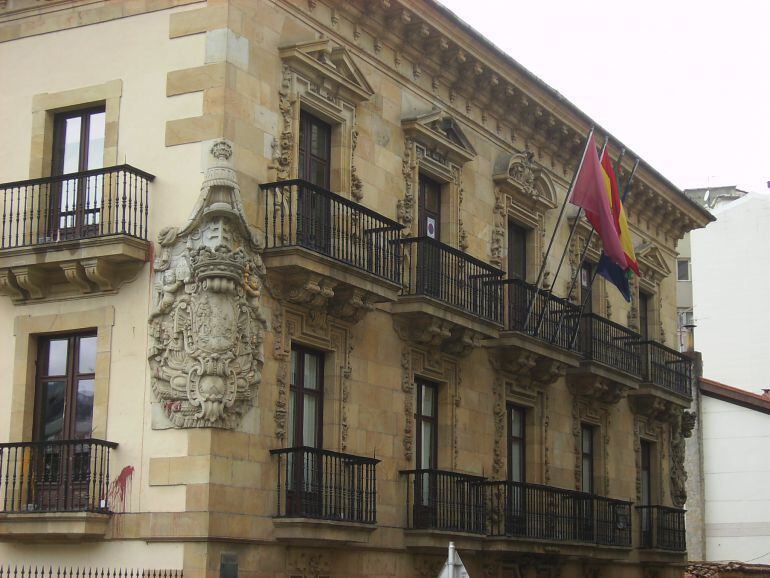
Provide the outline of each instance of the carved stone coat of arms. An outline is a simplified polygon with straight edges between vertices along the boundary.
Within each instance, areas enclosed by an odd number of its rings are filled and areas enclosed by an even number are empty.
[[[155,262],[155,304],[149,319],[151,342],[148,354],[153,391],[166,416],[175,427],[211,427],[234,428],[253,402],[261,379],[265,322],[260,310],[260,294],[264,277],[264,267],[258,252],[258,244],[247,225],[234,172],[228,165],[232,150],[227,142],[219,141],[211,148],[215,163],[206,173],[199,200],[191,218],[181,230],[166,227],[159,235],[160,252]]]

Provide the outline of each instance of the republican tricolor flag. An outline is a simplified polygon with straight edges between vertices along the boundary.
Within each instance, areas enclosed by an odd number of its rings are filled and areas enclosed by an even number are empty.
[[[600,162],[592,134],[589,140],[585,158],[576,180],[570,200],[572,204],[582,207],[588,219],[602,240],[603,252],[598,265],[597,272],[616,285],[627,301],[630,301],[630,289],[628,280],[631,270],[639,276],[639,270],[615,172],[609,154],[606,148]]]

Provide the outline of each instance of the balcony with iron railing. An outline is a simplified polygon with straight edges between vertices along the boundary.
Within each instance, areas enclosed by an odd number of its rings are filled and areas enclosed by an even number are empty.
[[[551,346],[549,352],[539,349],[543,356],[569,363],[570,359],[564,353],[576,354],[586,364],[611,370],[613,376],[635,386],[641,384],[641,392],[649,392],[653,395],[672,393],[683,401],[691,398],[692,359],[653,340],[644,341],[640,334],[622,325],[592,313],[581,313],[578,306],[543,289],[536,290],[534,286],[518,279],[507,279],[501,283],[506,287],[507,303],[506,333],[501,334],[500,346],[524,347],[522,340],[512,340],[510,334],[523,335],[543,344]]]
[[[638,514],[640,535],[639,547],[645,549],[662,550],[673,552],[686,552],[686,544],[685,510],[681,509],[655,505],[657,506],[637,506],[636,509]]]
[[[289,299],[303,302],[308,285],[316,288],[313,302],[327,308],[333,314],[343,317],[355,317],[359,311],[374,302],[395,301],[400,285],[401,265],[400,246],[397,242],[402,225],[358,203],[306,181],[295,179],[261,185],[260,209],[265,233],[265,265]]]
[[[408,530],[435,531],[483,535],[487,535],[487,510],[484,477],[435,469],[417,469],[400,471],[407,481],[406,517]]]
[[[137,270],[148,259],[149,184],[155,176],[128,165],[120,165],[75,173],[0,184],[0,289],[16,302],[38,299],[69,290],[84,293],[114,290],[125,280],[133,277]]]
[[[274,521],[277,538],[284,540],[300,540],[308,538],[324,541],[366,541],[370,532],[374,530],[377,519],[377,490],[376,467],[380,460],[350,454],[308,447],[297,447],[271,450],[277,464],[276,512]]]
[[[117,447],[116,443],[94,439],[68,440],[4,443],[0,444],[0,533],[12,537],[24,537],[44,534],[48,537],[65,534],[103,536],[111,506],[109,492],[111,451]]]
[[[556,542],[590,544],[631,548],[631,503],[586,493],[543,485],[504,481],[487,482],[489,493],[490,535],[537,541],[547,540]]]

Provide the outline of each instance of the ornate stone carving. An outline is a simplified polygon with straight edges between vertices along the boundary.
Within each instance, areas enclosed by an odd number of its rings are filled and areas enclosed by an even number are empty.
[[[441,319],[426,315],[416,316],[394,316],[393,320],[394,328],[401,339],[424,347],[432,357],[438,357],[442,352],[456,357],[465,357],[474,349],[480,346],[482,335],[472,330]]]
[[[411,351],[409,347],[404,347],[402,353],[401,361],[402,371],[402,390],[405,395],[404,402],[405,400],[404,408],[405,420],[403,446],[404,448],[404,456],[407,461],[411,461],[413,453],[414,433],[414,385],[411,368]]]
[[[693,412],[684,411],[672,421],[671,428],[671,446],[670,450],[671,468],[671,496],[673,504],[677,507],[683,507],[687,498],[686,486],[687,474],[684,463],[685,457],[685,439],[690,437],[696,420],[696,416]]]
[[[357,169],[355,165],[355,156],[359,134],[357,124],[354,124],[351,133],[351,196],[355,201],[360,203],[363,199],[364,194],[363,191],[363,184],[357,172]]]
[[[323,552],[307,552],[301,551],[299,552],[293,551],[290,555],[288,562],[289,569],[307,578],[317,578],[322,575],[328,575],[330,571],[330,562],[327,555]]]
[[[397,216],[398,222],[404,226],[402,233],[405,237],[409,237],[413,235],[412,225],[415,206],[415,188],[414,177],[417,167],[417,163],[414,152],[414,143],[413,139],[406,137],[404,144],[404,152],[402,160],[402,172],[405,183],[404,199],[397,200]]]
[[[199,199],[190,219],[181,231],[166,229],[160,233],[161,255],[156,263],[155,304],[149,320],[151,341],[148,357],[152,375],[152,389],[166,416],[175,427],[216,427],[233,428],[251,405],[260,382],[263,359],[262,345],[265,321],[260,310],[260,293],[265,272],[258,252],[260,248],[247,225],[234,172],[227,162],[232,152],[229,143],[221,141],[212,146],[213,163],[205,175]]]
[[[505,435],[506,405],[505,394],[505,381],[502,375],[496,371],[493,386],[493,393],[494,399],[493,404],[494,434],[493,457],[492,473],[493,479],[502,479],[505,465],[504,460],[503,442]]]
[[[490,257],[490,263],[497,268],[503,268],[503,262],[506,252],[505,248],[507,231],[507,219],[505,199],[505,195],[499,187],[495,187],[494,191],[495,195],[495,203],[493,209],[493,228],[491,234]]]
[[[285,64],[282,68],[282,78],[281,87],[279,90],[279,108],[282,120],[282,128],[278,141],[273,143],[273,163],[270,167],[276,170],[276,180],[286,180],[291,178],[291,170],[293,159],[294,129],[293,125],[294,114],[292,102],[290,96],[292,77],[291,71]]]
[[[286,438],[286,425],[288,406],[288,386],[290,354],[286,352],[283,346],[284,333],[283,329],[284,323],[284,308],[279,304],[273,311],[272,320],[272,327],[274,338],[273,356],[278,362],[276,373],[277,394],[274,412],[274,417],[276,438],[282,441]]]

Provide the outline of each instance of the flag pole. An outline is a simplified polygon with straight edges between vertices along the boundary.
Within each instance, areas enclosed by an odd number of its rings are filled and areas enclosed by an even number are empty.
[[[578,319],[582,319],[583,312],[588,301],[591,297],[593,285],[598,272],[598,262],[597,266],[592,273],[591,279],[587,288],[586,295],[584,300],[581,295],[581,302],[578,314]],[[621,202],[624,203],[630,190],[631,184],[639,164],[640,160],[637,158],[630,174],[623,189],[622,200]],[[573,331],[569,346],[570,350],[573,346],[577,335],[577,329],[578,325],[576,325],[576,330]],[[592,228],[591,237],[594,231]],[[588,244],[586,244],[586,249],[587,251]],[[583,255],[585,255],[585,249]]]
[[[570,229],[570,233],[566,243],[553,278],[553,282],[551,288],[555,285],[566,255],[569,250],[570,245],[582,215],[583,207],[579,206],[573,223]],[[538,319],[538,323],[535,329],[534,335],[538,336],[546,311],[546,307],[543,307]],[[609,143],[609,136],[605,136],[605,141],[599,157],[601,159]],[[579,266],[575,275],[573,275],[570,291],[566,294],[568,299],[574,285],[575,276],[580,272]],[[573,177],[573,187],[577,177]],[[525,328],[529,318],[529,312],[525,324]],[[593,227],[590,234],[593,235]],[[552,288],[549,292],[552,293]],[[581,167],[582,169],[582,160]],[[534,304],[534,295],[533,302]],[[585,151],[584,156],[585,159]]]
[[[586,143],[580,160],[576,170],[573,175],[570,186],[564,199],[544,257],[540,267],[535,285],[535,293],[529,301],[523,327],[525,332],[526,331],[536,297],[536,293],[539,291],[541,283],[552,247],[570,197],[583,164],[587,153],[589,143],[595,131],[595,125],[591,125],[586,139]]]

